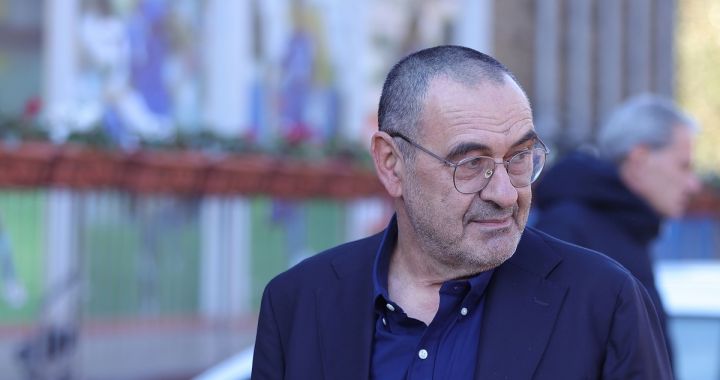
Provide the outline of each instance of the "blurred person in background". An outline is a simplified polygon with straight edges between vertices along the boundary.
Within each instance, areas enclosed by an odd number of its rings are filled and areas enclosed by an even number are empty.
[[[314,255],[269,282],[262,296],[254,356],[252,379],[491,379],[668,379],[672,377],[660,326],[648,294],[629,272],[603,255],[558,240],[526,226],[532,195],[530,186],[543,169],[547,150],[535,132],[528,98],[507,68],[490,56],[459,46],[440,46],[413,53],[394,66],[385,81],[379,107],[379,130],[372,136],[371,152],[379,178],[391,198],[396,212],[385,232]]]
[[[536,188],[536,207],[539,213],[535,227],[556,237],[606,254],[627,268],[647,288],[663,327],[667,346],[670,351],[666,314],[655,284],[651,256],[651,243],[659,235],[662,219],[680,217],[688,204],[690,196],[700,188],[700,182],[692,171],[691,162],[693,139],[697,129],[696,123],[670,100],[654,95],[644,94],[629,99],[613,112],[598,132],[596,152],[580,151],[571,153],[554,165],[545,175]]]

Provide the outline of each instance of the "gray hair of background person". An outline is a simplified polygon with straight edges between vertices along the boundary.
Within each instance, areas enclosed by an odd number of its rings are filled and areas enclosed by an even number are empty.
[[[406,57],[397,63],[390,71],[385,81],[379,103],[378,114],[379,130],[388,133],[396,132],[412,138],[417,135],[416,125],[420,118],[424,99],[430,82],[440,76],[445,76],[454,81],[471,86],[487,81],[500,85],[505,81],[505,74],[517,83],[513,74],[503,65],[495,59],[485,54],[460,46],[446,45],[422,50]],[[401,144],[400,148],[403,156],[411,161],[414,157],[415,150],[407,144]]]
[[[614,110],[599,131],[597,139],[599,153],[601,157],[614,162],[622,162],[633,148],[639,145],[643,145],[653,149],[660,149],[672,143],[674,129],[681,126],[695,131],[699,130],[697,124],[692,118],[677,107],[673,101],[661,96],[649,94],[643,94],[631,98]]]

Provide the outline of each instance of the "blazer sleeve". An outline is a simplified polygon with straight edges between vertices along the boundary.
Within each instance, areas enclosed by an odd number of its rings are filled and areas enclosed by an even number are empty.
[[[673,376],[662,330],[652,302],[644,287],[633,277],[628,277],[617,296],[612,325],[606,348],[606,357],[603,369],[603,379],[659,379],[664,380],[673,378]]]
[[[285,366],[281,339],[274,309],[271,291],[271,287],[267,286],[263,294],[260,309],[256,339],[255,343],[253,360],[251,380],[278,380],[283,379]]]

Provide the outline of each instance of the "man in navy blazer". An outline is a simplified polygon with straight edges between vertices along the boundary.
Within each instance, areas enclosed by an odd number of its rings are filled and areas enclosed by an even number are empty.
[[[600,254],[560,241],[526,226],[532,196],[530,184],[539,177],[548,151],[534,131],[529,100],[511,73],[495,59],[471,49],[455,46],[440,46],[413,53],[394,66],[386,80],[379,104],[379,131],[372,136],[371,151],[379,178],[392,200],[396,213],[383,233],[334,248],[310,258],[270,281],[263,295],[257,333],[252,379],[672,379],[660,324],[645,288],[619,264]]]

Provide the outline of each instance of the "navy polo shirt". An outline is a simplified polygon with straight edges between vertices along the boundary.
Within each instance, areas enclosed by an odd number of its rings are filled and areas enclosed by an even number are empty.
[[[442,284],[440,291],[440,302],[438,311],[431,323],[427,325],[423,322],[407,316],[401,307],[389,298],[387,288],[390,257],[395,247],[397,239],[397,223],[393,217],[376,255],[373,273],[376,318],[372,359],[371,378],[380,380],[419,379],[470,379],[474,377],[475,367],[477,361],[484,302],[484,292],[491,278],[493,271],[484,272],[467,279],[449,281]]]

